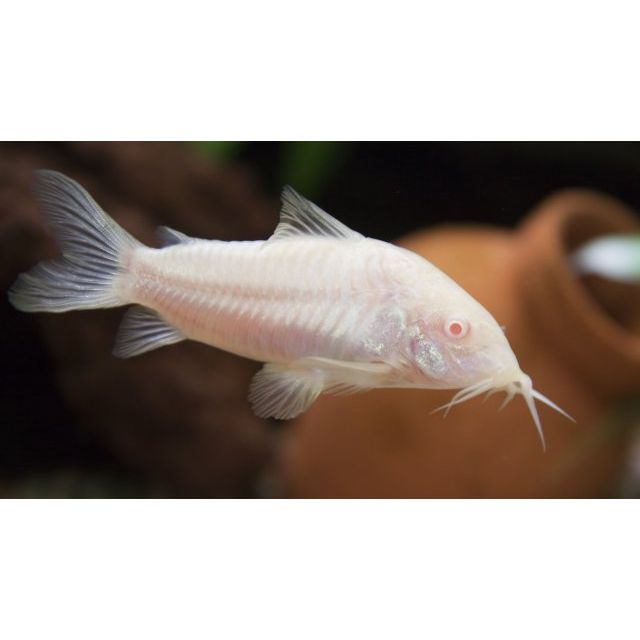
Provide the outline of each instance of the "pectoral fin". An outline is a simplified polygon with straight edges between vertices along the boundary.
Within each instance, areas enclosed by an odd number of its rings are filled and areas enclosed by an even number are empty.
[[[249,400],[256,415],[263,418],[271,417],[282,419],[291,419],[302,413],[313,403],[323,390],[324,384],[324,379],[321,372],[287,365],[268,363],[253,377],[249,393]]]
[[[383,363],[374,363],[341,361],[318,357],[309,357],[289,363],[267,363],[253,378],[250,389],[249,400],[256,414],[260,417],[274,417],[280,419],[291,419],[304,412],[317,398],[322,392],[353,393],[382,385],[392,370],[390,366]]]

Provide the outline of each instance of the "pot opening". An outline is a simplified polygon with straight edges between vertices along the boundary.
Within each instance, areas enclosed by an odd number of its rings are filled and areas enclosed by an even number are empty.
[[[596,275],[577,274],[577,278],[584,288],[585,292],[603,311],[615,324],[625,331],[633,333],[640,337],[640,283],[623,282]],[[568,258],[577,250],[596,238],[614,234],[620,234],[621,230],[618,226],[599,217],[585,215],[568,218],[563,237],[563,242],[565,254]],[[574,267],[570,263],[569,268],[574,272]]]

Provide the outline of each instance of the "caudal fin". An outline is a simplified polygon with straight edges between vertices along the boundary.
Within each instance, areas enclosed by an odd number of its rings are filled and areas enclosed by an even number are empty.
[[[55,237],[62,251],[61,258],[41,262],[29,271],[20,275],[9,290],[9,299],[16,308],[29,312],[63,312],[71,310],[112,307],[128,304],[118,294],[117,280],[123,269],[123,258],[140,243],[110,218],[78,183],[55,171],[41,170],[36,173],[35,193],[40,203],[47,227]]]

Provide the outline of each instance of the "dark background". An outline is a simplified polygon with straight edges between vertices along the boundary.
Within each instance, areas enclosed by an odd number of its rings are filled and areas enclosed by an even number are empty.
[[[640,143],[528,143],[373,143],[329,143],[330,151],[323,148],[327,143],[293,143],[303,147],[295,152],[288,143],[252,143],[229,151],[229,157],[252,166],[269,193],[277,194],[283,182],[289,182],[310,197],[318,199],[321,206],[370,236],[392,239],[421,226],[445,222],[476,222],[512,226],[543,197],[553,191],[567,187],[587,187],[615,195],[636,209],[640,208]],[[315,162],[321,165],[321,170],[310,176],[296,168],[296,163],[313,167]]]
[[[160,145],[145,142],[135,147],[119,144],[7,144],[0,146],[0,215],[21,215],[22,199],[13,197],[16,176],[24,180],[33,156],[35,166],[62,169],[70,162],[103,179],[103,191],[122,189],[129,179],[123,158],[157,155],[169,167],[175,154],[182,164],[191,155],[198,172],[220,175],[221,184],[242,177],[234,191],[242,211],[242,190],[260,203],[261,219],[247,226],[247,237],[240,227],[230,230],[228,240],[265,236],[275,224],[279,190],[287,182],[338,218],[368,236],[391,240],[415,229],[445,223],[473,222],[513,227],[542,197],[564,187],[586,187],[612,194],[638,210],[640,206],[640,143],[213,143],[203,142]],[[3,317],[13,328],[9,337],[4,330],[0,350],[3,372],[0,393],[0,493],[11,496],[156,496],[217,494],[174,484],[171,474],[154,473],[152,464],[136,465],[134,456],[122,456],[100,433],[84,428],[61,394],[54,362],[45,343],[39,339],[31,320],[10,309],[4,294],[2,304]],[[218,495],[261,495],[260,487],[278,444],[278,426],[267,425],[272,435],[259,462],[253,463],[248,484],[223,490]],[[17,256],[29,247],[30,234],[24,234],[2,246]],[[162,209],[172,210],[171,201],[163,201],[161,190],[145,205],[160,208],[158,224],[164,221]],[[15,275],[16,260],[3,262],[7,284]],[[210,237],[220,225],[212,204]],[[190,232],[188,221],[182,227],[179,220],[171,225]],[[169,169],[162,179],[170,182],[172,173]],[[221,167],[231,168],[229,173],[220,172]]]

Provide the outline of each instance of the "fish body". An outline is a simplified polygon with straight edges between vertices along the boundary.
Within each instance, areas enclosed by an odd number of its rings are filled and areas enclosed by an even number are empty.
[[[503,332],[489,312],[443,272],[415,253],[356,233],[288,187],[284,189],[280,223],[269,240],[228,242],[191,238],[168,228],[160,229],[166,247],[147,248],[118,226],[79,184],[56,172],[40,171],[36,190],[47,224],[62,246],[62,258],[42,263],[19,277],[9,293],[13,305],[25,311],[61,312],[73,309],[135,305],[127,312],[116,340],[115,355],[128,357],[189,338],[266,364],[251,383],[250,399],[257,415],[291,419],[303,411],[323,392],[353,392],[382,387],[461,388],[448,407],[477,395],[502,389],[509,395],[523,393],[542,437],[533,397],[558,408],[532,388],[530,378],[523,374]]]
[[[409,325],[413,325],[420,319],[422,307],[436,309],[443,290],[457,286],[427,262],[400,248],[373,239],[337,240],[329,238],[303,237],[279,242],[260,241],[234,242],[195,240],[160,249],[139,248],[132,253],[127,268],[118,285],[122,298],[155,310],[187,338],[205,343],[245,357],[264,362],[285,363],[313,355],[341,361],[372,362],[383,360],[399,369],[406,355],[401,342]],[[434,375],[432,382],[438,386],[452,386],[451,382]]]

